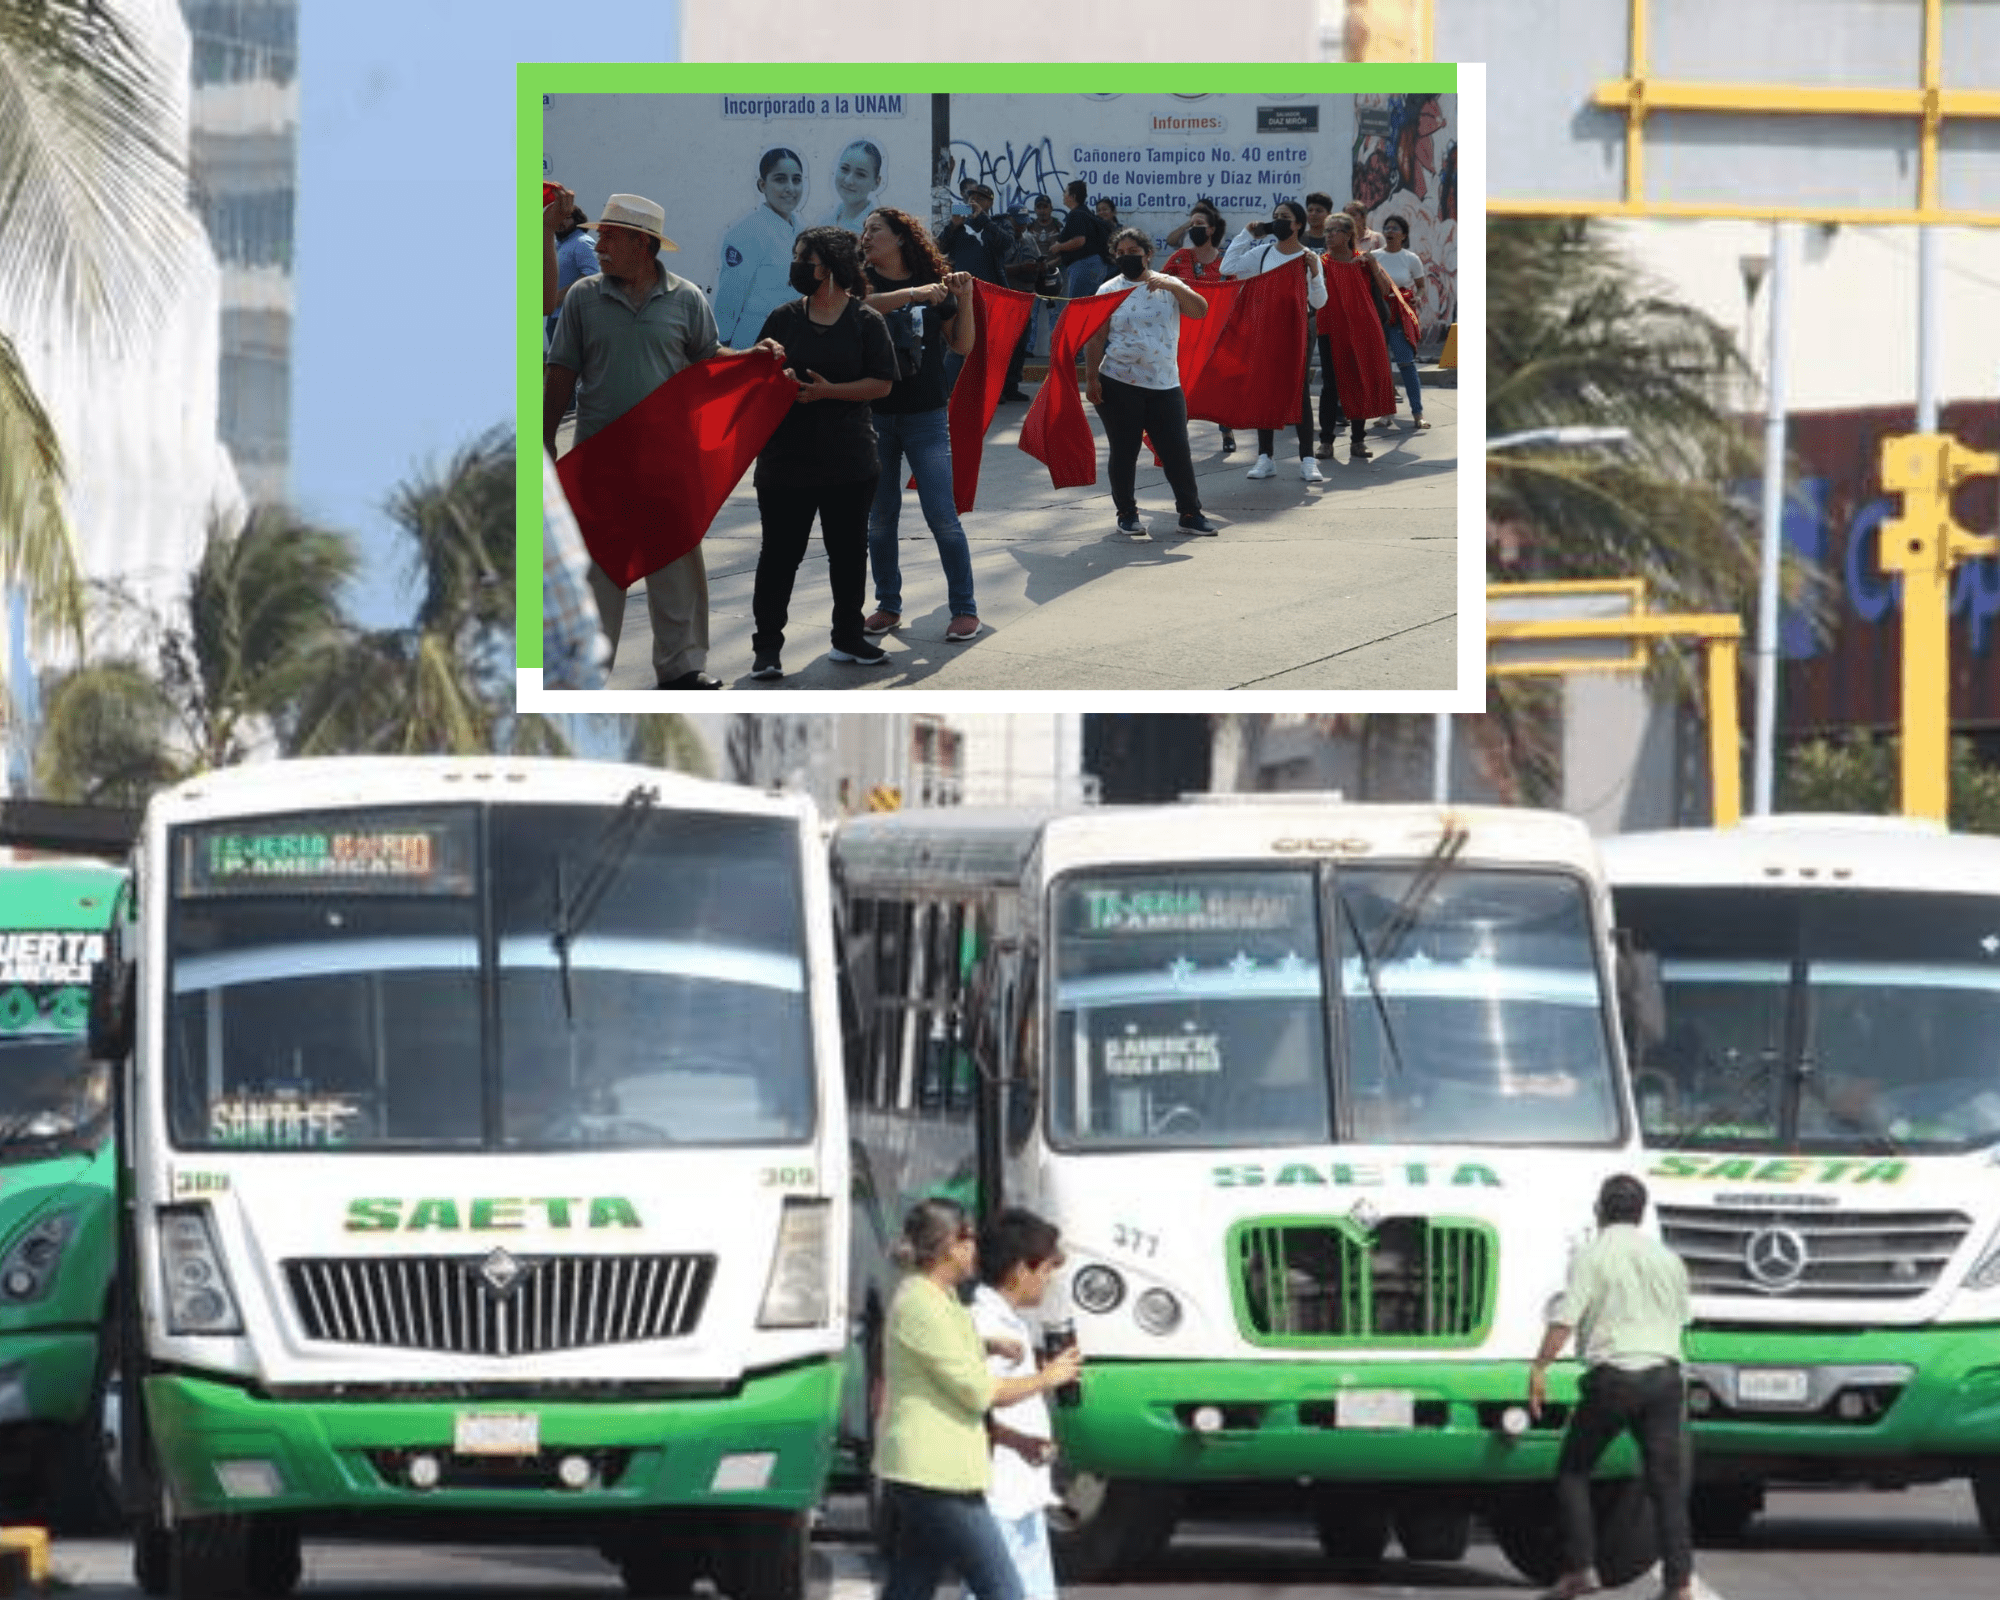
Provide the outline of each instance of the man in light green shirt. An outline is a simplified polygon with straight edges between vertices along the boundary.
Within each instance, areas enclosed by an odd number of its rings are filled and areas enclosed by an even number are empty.
[[[1690,1317],[1688,1278],[1682,1262],[1659,1241],[1639,1230],[1648,1197],[1638,1178],[1619,1173],[1605,1180],[1596,1203],[1597,1235],[1572,1261],[1566,1289],[1556,1302],[1530,1374],[1530,1412],[1538,1418],[1547,1397],[1546,1371],[1574,1332],[1587,1370],[1579,1381],[1579,1402],[1566,1429],[1558,1464],[1557,1495],[1565,1552],[1564,1571],[1545,1600],[1574,1600],[1601,1587],[1595,1569],[1589,1479],[1599,1457],[1620,1432],[1632,1431],[1640,1448],[1645,1483],[1657,1526],[1663,1578],[1661,1600],[1692,1600],[1692,1558],[1682,1446],[1684,1395],[1680,1361],[1682,1333]]]

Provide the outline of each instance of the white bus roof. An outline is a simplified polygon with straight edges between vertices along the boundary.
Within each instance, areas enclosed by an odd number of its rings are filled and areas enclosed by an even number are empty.
[[[1607,872],[1616,886],[1781,886],[1987,894],[2000,893],[2000,838],[1955,834],[1920,819],[1824,814],[1793,814],[1750,819],[1733,828],[1673,830],[1622,835],[1599,841]]]
[[[1108,806],[1066,811],[911,812],[844,822],[836,835],[835,859],[854,878],[912,884],[927,877],[958,884],[1007,882],[1019,874],[1039,844],[1047,871],[1083,864],[1212,859],[1283,861],[1327,855],[1354,858],[1421,859],[1437,848],[1447,819],[1468,830],[1463,857],[1485,862],[1555,863],[1596,870],[1594,841],[1579,820],[1555,813],[1500,807],[1365,804],[1292,793],[1153,806]]]
[[[361,756],[248,763],[202,775],[153,796],[148,819],[171,824],[212,816],[299,813],[352,806],[469,802],[618,804],[638,784],[658,788],[663,806],[795,817],[813,816],[811,801],[803,796],[769,794],[748,787],[710,781],[650,766],[580,760],[491,757],[377,757]]]

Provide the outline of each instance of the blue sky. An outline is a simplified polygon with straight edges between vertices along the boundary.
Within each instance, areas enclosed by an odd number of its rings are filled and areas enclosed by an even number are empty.
[[[360,538],[365,565],[353,608],[371,626],[405,621],[415,605],[403,551],[384,506],[397,484],[445,461],[484,429],[514,419],[514,65],[520,61],[677,61],[679,0],[595,0],[575,7],[509,0],[308,0],[300,9],[301,116],[292,387],[292,499],[308,517]]]

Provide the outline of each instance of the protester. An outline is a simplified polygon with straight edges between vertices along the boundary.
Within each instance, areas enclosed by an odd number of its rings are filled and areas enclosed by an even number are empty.
[[[1682,1335],[1690,1316],[1689,1284],[1684,1264],[1663,1244],[1639,1230],[1648,1198],[1642,1181],[1626,1173],[1604,1179],[1594,1208],[1598,1233],[1572,1260],[1565,1291],[1554,1305],[1529,1377],[1529,1414],[1538,1419],[1547,1400],[1547,1371],[1574,1331],[1586,1369],[1578,1383],[1579,1401],[1565,1432],[1558,1461],[1557,1497],[1565,1564],[1548,1600],[1572,1600],[1601,1588],[1595,1571],[1590,1476],[1600,1456],[1619,1434],[1630,1431],[1640,1448],[1643,1477],[1657,1527],[1663,1583],[1660,1600],[1691,1600],[1695,1593],[1683,1453]]]
[[[1109,198],[1101,197],[1095,203],[1095,211],[1098,221],[1105,230],[1107,237],[1115,234],[1121,226],[1114,203]]]
[[[1024,1600],[1056,1600],[1056,1585],[1044,1508],[1055,1502],[1050,1464],[1057,1454],[1047,1400],[1038,1391],[992,1411],[987,1425],[991,1442],[991,1477],[986,1500],[1021,1582]],[[1050,1280],[1064,1262],[1056,1226],[1025,1208],[1003,1209],[982,1231],[977,1245],[980,1281],[969,1309],[988,1356],[989,1371],[998,1379],[1030,1377],[1037,1372],[1034,1334],[1020,1313],[1041,1305]]]
[[[1087,298],[1095,293],[1109,272],[1108,250],[1109,236],[1099,219],[1087,206],[1088,192],[1085,182],[1076,179],[1065,188],[1065,196],[1070,205],[1055,248],[1066,262],[1066,296],[1071,299]]]
[[[1032,219],[1020,219],[1004,267],[1010,290],[1031,295],[1059,292],[1060,283],[1056,262],[1046,254],[1045,244],[1036,236]],[[1015,347],[999,398],[1000,403],[1028,403],[1031,398],[1019,386],[1035,329],[1044,309],[1039,299],[1023,326]],[[1054,231],[1052,216],[1049,229],[1052,240]]]
[[[1050,1391],[1077,1378],[1082,1360],[1074,1348],[1053,1357],[1034,1374],[997,1378],[988,1371],[981,1337],[956,1291],[977,1267],[976,1235],[962,1207],[945,1199],[921,1201],[906,1218],[896,1258],[908,1270],[890,1306],[883,1339],[883,1428],[874,1458],[888,1519],[898,1530],[879,1600],[930,1600],[945,1569],[956,1568],[978,1600],[1023,1600],[1022,1583],[998,1524],[983,1499],[992,1477],[984,1418],[989,1409]]]
[[[796,214],[807,187],[801,158],[790,148],[780,146],[767,149],[760,158],[756,186],[763,202],[725,233],[716,291],[715,313],[720,337],[731,345],[753,337],[771,311],[789,297],[789,268],[800,225]]]
[[[764,533],[753,588],[755,679],[782,678],[781,653],[793,585],[818,515],[833,597],[830,659],[838,662],[880,666],[887,654],[866,639],[862,628],[867,566],[867,520],[878,477],[878,458],[869,402],[889,393],[897,370],[895,355],[883,317],[864,303],[867,288],[854,233],[822,225],[802,232],[796,242],[789,283],[799,296],[768,313],[762,336],[783,348],[787,371],[800,385],[798,400],[760,453],[753,479]]]
[[[898,532],[903,493],[902,460],[907,457],[917,484],[919,502],[945,570],[951,620],[944,635],[948,643],[966,643],[980,631],[969,547],[955,507],[948,421],[947,355],[969,352],[975,339],[973,278],[963,272],[951,273],[924,225],[900,208],[878,208],[865,222],[859,242],[870,289],[868,304],[890,320],[890,331],[899,348],[895,386],[872,407],[881,471],[868,519],[867,547],[878,607],[864,621],[865,634],[876,638],[900,624],[902,603]]]
[[[1168,235],[1169,243],[1184,239],[1186,243],[1165,260],[1161,270],[1190,283],[1221,280],[1225,226],[1218,211],[1208,202],[1197,200],[1186,219]],[[1220,453],[1225,457],[1235,451],[1236,443],[1232,429],[1220,427]]]
[[[546,317],[553,317],[569,285],[562,281],[559,241],[564,222],[575,208],[574,193],[557,183],[553,198],[545,199],[543,215],[544,313]],[[549,193],[550,185],[544,185],[544,195]],[[545,325],[545,339],[552,324]]]
[[[821,222],[858,234],[872,207],[872,199],[881,187],[883,159],[879,147],[868,139],[856,139],[843,148],[832,178],[837,201]]]
[[[1395,407],[1385,336],[1397,295],[1395,285],[1380,268],[1375,257],[1359,254],[1353,247],[1355,228],[1351,217],[1341,213],[1330,218],[1328,226],[1329,249],[1324,259],[1328,294],[1317,320],[1328,389],[1336,414],[1345,414],[1350,432],[1350,462],[1371,459],[1364,437],[1366,418],[1393,415]],[[1331,458],[1334,443],[1330,435],[1320,446],[1320,457]]]
[[[1300,239],[1307,222],[1305,207],[1291,200],[1275,204],[1270,222],[1251,222],[1224,253],[1224,276],[1246,278],[1287,267],[1296,258],[1306,262],[1306,297],[1310,312],[1325,306],[1327,293],[1319,258],[1305,249]],[[1308,384],[1302,380],[1297,434],[1300,454],[1300,477],[1311,484],[1325,481],[1314,460],[1313,433]],[[1275,429],[1258,429],[1258,457],[1246,477],[1263,480],[1274,475]],[[1311,338],[1311,317],[1306,337]]]
[[[664,208],[640,195],[613,194],[597,223],[600,274],[580,280],[564,299],[546,359],[543,428],[546,449],[554,453],[558,425],[574,399],[577,418],[573,443],[579,445],[693,362],[739,352],[719,342],[709,303],[694,285],[663,269],[657,258],[661,251],[679,249],[664,234]],[[667,689],[719,689],[720,681],[703,672],[709,641],[707,583],[699,544],[691,552],[645,576],[656,684]],[[614,656],[622,628],[624,591],[592,563],[590,580]],[[782,348],[764,340],[756,347],[782,357]]]
[[[1149,435],[1174,493],[1181,532],[1209,536],[1219,531],[1203,515],[1188,442],[1186,400],[1179,379],[1178,346],[1181,317],[1200,319],[1208,314],[1208,302],[1182,279],[1150,269],[1151,241],[1141,229],[1125,227],[1115,236],[1112,249],[1120,274],[1100,287],[1099,294],[1122,294],[1126,297],[1107,323],[1085,346],[1087,393],[1104,426],[1108,449],[1107,473],[1120,533],[1141,541],[1150,537],[1136,506],[1136,465],[1142,437]]]
[[[1348,201],[1341,211],[1352,219],[1355,229],[1356,249],[1363,251],[1374,251],[1384,248],[1385,239],[1381,233],[1371,230],[1368,223],[1367,206],[1357,199]]]
[[[1054,248],[1062,229],[1054,214],[1053,201],[1045,194],[1037,194],[1032,202],[1032,218],[1023,232],[1037,246],[1041,267],[1031,291],[1042,297],[1031,321],[1029,351],[1030,355],[1046,355],[1055,316],[1061,308],[1049,302],[1063,293],[1063,261]]]
[[[1324,252],[1326,246],[1325,233],[1327,220],[1335,208],[1331,196],[1323,192],[1313,192],[1306,195],[1304,201],[1307,219],[1304,241],[1305,248],[1316,253]]]
[[[590,592],[588,556],[558,480],[554,457],[545,449],[543,493],[544,504],[542,621],[543,625],[542,679],[545,689],[597,689],[603,686],[610,651],[597,602]]]
[[[1424,262],[1408,245],[1409,227],[1404,217],[1391,215],[1381,225],[1386,247],[1373,255],[1373,261],[1396,286],[1414,319],[1426,273]],[[1414,432],[1430,428],[1423,415],[1422,392],[1415,351],[1401,317],[1392,316],[1385,330],[1389,353],[1401,376],[1411,407]],[[1386,418],[1384,427],[1394,421]]]
[[[994,215],[995,191],[984,183],[974,182],[965,189],[969,212],[964,216],[953,216],[936,242],[954,270],[1000,287],[1008,285],[1005,263],[1014,243],[1013,234],[1003,220]],[[964,360],[963,351],[949,350],[944,364],[948,392],[955,385]],[[1017,386],[1021,368],[1018,359],[1007,374],[1007,386]]]

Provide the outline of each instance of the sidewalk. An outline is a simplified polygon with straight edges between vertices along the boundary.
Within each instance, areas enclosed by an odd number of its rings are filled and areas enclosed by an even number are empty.
[[[731,690],[782,694],[794,690],[1264,690],[1451,689],[1456,683],[1457,390],[1427,383],[1424,398],[1430,430],[1368,428],[1372,461],[1350,465],[1344,430],[1320,487],[1300,481],[1294,435],[1279,435],[1277,477],[1251,483],[1244,476],[1255,457],[1255,432],[1239,431],[1237,452],[1223,458],[1214,424],[1189,424],[1205,513],[1222,528],[1217,538],[1182,536],[1164,477],[1142,449],[1137,500],[1154,542],[1135,542],[1116,532],[1096,414],[1086,406],[1098,448],[1098,483],[1078,489],[1052,489],[1046,467],[1017,448],[1025,406],[1003,404],[988,432],[976,505],[962,520],[972,551],[982,633],[969,644],[948,645],[945,581],[913,490],[906,492],[901,522],[904,620],[882,643],[890,662],[867,668],[827,659],[830,594],[818,533],[795,586],[781,680],[751,680],[751,594],[761,532],[748,473],[716,519],[704,543],[712,610],[708,669]],[[620,653],[609,688],[652,687],[644,588],[629,592]]]

